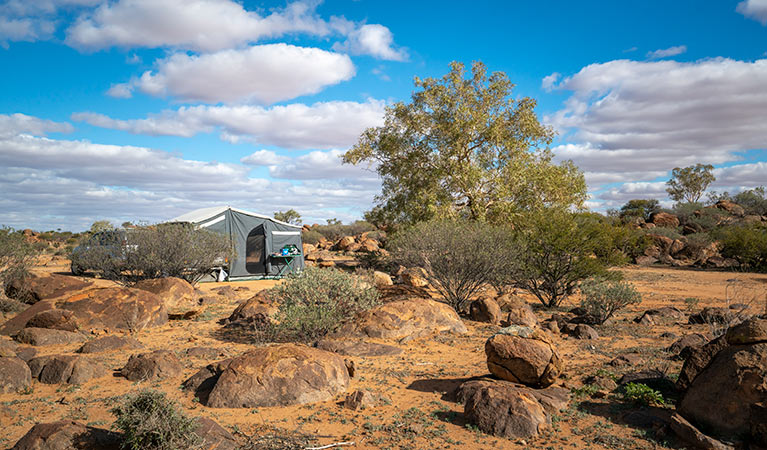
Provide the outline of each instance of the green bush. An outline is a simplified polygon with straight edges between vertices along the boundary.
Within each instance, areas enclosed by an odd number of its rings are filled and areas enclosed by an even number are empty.
[[[334,242],[345,236],[352,236],[360,234],[364,232],[376,230],[376,227],[370,223],[365,221],[357,221],[348,225],[344,225],[340,223],[334,223],[326,225],[321,225],[313,226],[310,230],[320,233],[327,239]]]
[[[369,309],[378,304],[378,291],[359,277],[332,268],[326,269],[307,267],[302,273],[290,275],[286,281],[270,289],[267,294],[271,300],[279,304],[279,311],[276,318],[278,323],[264,325],[265,339],[279,341],[311,342],[337,330],[343,321],[353,318],[360,312]]]
[[[11,228],[3,226],[0,229],[0,292],[4,293],[6,289],[13,281],[22,279],[28,275],[28,271],[39,252],[34,245],[30,244],[22,233]]]
[[[315,245],[325,237],[320,233],[312,229],[307,231],[302,231],[302,242],[308,244]]]
[[[198,449],[202,448],[202,439],[194,432],[197,426],[196,421],[178,410],[178,406],[161,392],[150,390],[143,390],[131,395],[127,395],[121,403],[110,411],[117,418],[113,426],[123,433],[123,448],[133,450],[169,450]]]
[[[593,319],[595,323],[600,324],[605,322],[610,318],[619,310],[629,305],[641,303],[641,296],[630,283],[618,281],[611,281],[593,278],[582,282],[580,288],[582,297],[580,306],[585,309],[589,317]]]
[[[701,254],[703,250],[711,245],[714,241],[712,237],[709,233],[705,233],[694,233],[686,236],[686,245],[692,255],[695,256]]]
[[[665,404],[665,400],[662,394],[646,385],[641,383],[627,383],[623,389],[623,399],[636,405],[647,406],[656,405],[661,406]]]
[[[747,225],[738,225],[726,227],[720,230],[716,235],[722,247],[720,251],[721,255],[727,258],[732,258],[739,262],[741,268],[761,272],[767,272],[767,226],[760,224],[751,224]]]
[[[515,222],[517,247],[522,248],[518,258],[506,259],[505,264],[515,263],[515,276],[518,286],[531,292],[545,307],[555,307],[574,292],[581,280],[596,276],[606,275],[608,266],[622,263],[626,260],[613,247],[612,239],[605,227],[591,216],[580,217],[566,211],[555,210],[532,213]]]
[[[632,200],[629,200],[626,204],[622,206],[619,212],[619,217],[623,220],[627,222],[632,218],[641,218],[642,220],[649,221],[650,216],[654,213],[660,211],[660,208],[658,200],[652,199],[636,199]]]
[[[445,302],[459,312],[464,312],[469,303],[485,284],[499,284],[504,277],[512,281],[513,262],[514,256],[509,233],[499,228],[476,222],[441,220],[420,223],[399,232],[393,236],[389,245],[393,262],[408,267],[422,267],[426,272],[428,281],[443,297]]]
[[[657,227],[653,228],[645,229],[644,230],[646,234],[654,235],[658,235],[667,237],[673,240],[680,239],[682,236],[678,229],[674,228],[666,227]]]

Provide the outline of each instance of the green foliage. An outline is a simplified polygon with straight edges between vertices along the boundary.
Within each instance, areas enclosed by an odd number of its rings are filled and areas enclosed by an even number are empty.
[[[295,209],[290,209],[286,211],[278,211],[274,213],[274,217],[276,220],[292,224],[297,225],[301,223],[301,216]]]
[[[495,283],[503,277],[511,278],[513,250],[509,233],[499,228],[486,224],[464,220],[437,220],[417,224],[394,235],[389,245],[393,261],[407,267],[422,267],[426,272],[428,279],[444,298],[445,302],[459,312],[463,312],[479,289],[488,283]]]
[[[90,226],[89,233],[93,234],[105,231],[110,231],[115,229],[114,225],[110,222],[106,220],[99,220],[101,221],[96,221]]]
[[[706,208],[700,203],[681,203],[674,206],[673,213],[679,218],[681,225],[689,225],[698,230],[703,231],[710,231],[716,228],[722,218],[729,215],[728,212],[715,208]]]
[[[575,291],[580,281],[592,277],[606,274],[606,267],[624,262],[623,256],[613,249],[611,237],[602,224],[594,220],[586,220],[566,211],[550,210],[527,215],[515,224],[517,245],[522,249],[516,261],[515,275],[518,286],[534,294],[545,307],[555,307]]]
[[[28,271],[39,251],[34,245],[30,244],[22,233],[11,228],[0,225],[0,292],[4,292],[7,285],[13,281],[22,279],[28,275]]]
[[[670,239],[674,240],[682,238],[682,235],[677,228],[663,227],[656,227],[654,228],[649,228],[644,230],[646,234],[654,235],[658,235],[670,238]]]
[[[761,272],[767,272],[767,226],[760,224],[749,224],[745,225],[735,225],[726,227],[718,231],[716,235],[721,245],[720,253],[724,257],[729,258],[733,258],[740,263],[741,268]]]
[[[662,394],[646,385],[641,383],[628,383],[623,388],[623,400],[630,402],[636,405],[647,406],[657,405],[658,406],[662,406],[666,403]]]
[[[116,418],[114,427],[123,433],[122,448],[133,450],[169,450],[198,449],[202,448],[202,439],[194,432],[197,427],[196,421],[192,418],[187,417],[174,402],[167,398],[164,393],[152,390],[141,390],[135,394],[125,396],[124,401],[110,411]]]
[[[691,203],[698,202],[706,189],[716,178],[713,174],[713,166],[709,164],[705,165],[701,164],[696,165],[683,168],[674,168],[672,172],[672,178],[666,183],[668,187],[666,190],[671,198],[678,202],[686,202]]]
[[[320,225],[314,226],[310,229],[319,233],[329,240],[333,242],[345,236],[352,236],[360,234],[364,232],[372,231],[376,230],[376,227],[370,223],[365,221],[356,221],[348,225],[344,225],[340,222],[326,225]]]
[[[767,215],[767,191],[764,186],[760,186],[753,189],[743,191],[733,196],[726,192],[720,194],[714,193],[710,194],[709,197],[711,204],[721,200],[728,200],[738,204],[744,208],[746,214],[751,215]]]
[[[650,217],[653,213],[660,211],[660,208],[658,200],[652,199],[634,199],[629,201],[620,208],[619,215],[621,219],[634,218],[640,218],[648,222]]]
[[[265,325],[268,338],[277,341],[289,341],[310,342],[318,339],[336,330],[343,321],[350,319],[360,312],[369,309],[378,304],[378,291],[367,282],[356,276],[334,269],[322,269],[308,266],[301,274],[293,274],[284,282],[270,289],[267,294],[273,301],[280,305],[276,324]]]
[[[641,295],[632,284],[620,281],[610,281],[602,279],[595,278],[583,281],[580,287],[582,297],[580,305],[597,324],[602,324],[612,317],[615,313],[629,305],[641,303]]]
[[[302,231],[302,242],[307,244],[316,245],[320,240],[325,237],[319,232],[313,229],[306,231],[307,230]]]
[[[344,155],[344,162],[354,164],[367,163],[375,166],[383,181],[383,191],[376,199],[377,204],[365,218],[377,224],[409,224],[443,218],[463,218],[501,222],[519,212],[549,206],[580,206],[587,196],[583,174],[569,161],[554,165],[552,153],[546,148],[553,140],[554,130],[540,123],[534,110],[537,101],[528,97],[512,96],[513,85],[503,72],[488,74],[485,65],[480,62],[474,63],[467,79],[464,64],[453,62],[449,73],[440,79],[415,79],[416,90],[408,104],[400,102],[386,108],[384,125],[365,130],[354,147]]]

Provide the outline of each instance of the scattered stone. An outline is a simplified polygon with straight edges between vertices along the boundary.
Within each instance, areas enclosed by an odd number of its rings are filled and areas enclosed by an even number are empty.
[[[399,339],[409,336],[418,337],[443,332],[465,333],[468,331],[456,312],[450,306],[433,300],[419,299],[412,299],[385,303],[361,313],[352,321],[344,325],[333,337],[340,338],[356,336],[389,339]]]
[[[374,285],[378,288],[386,286],[393,286],[393,281],[390,275],[386,273],[379,271],[373,271],[373,279]]]
[[[127,379],[131,381],[151,381],[179,376],[183,370],[181,363],[174,353],[169,350],[157,350],[150,353],[146,353],[137,355],[132,355],[126,365],[120,370],[120,374]]]
[[[233,359],[207,366],[184,383],[185,388],[194,390],[197,396],[206,406],[220,408],[248,408],[266,406],[283,406],[316,402],[328,400],[347,390],[350,380],[348,370],[342,357],[334,353],[296,344],[284,344],[258,348]]]
[[[521,302],[507,307],[508,314],[506,314],[501,322],[502,326],[507,327],[512,325],[523,326],[534,328],[538,325],[538,319],[530,305],[525,302]],[[557,333],[560,331],[557,327]]]
[[[560,330],[558,325],[556,321],[550,320],[548,321],[547,321],[542,324],[542,328],[549,331],[554,334],[556,334],[560,333]]]
[[[403,300],[419,299],[432,299],[431,295],[425,289],[404,285],[394,285],[392,286],[384,286],[378,287],[381,302],[386,303]]]
[[[735,319],[736,315],[734,312],[727,308],[719,307],[707,307],[698,313],[691,315],[688,320],[689,324],[729,324]]]
[[[197,308],[200,306],[199,296],[197,295],[193,286],[188,282],[182,279],[174,277],[168,277],[164,278],[150,279],[140,281],[134,285],[135,288],[150,292],[158,296],[164,302],[166,310],[185,310]]]
[[[333,339],[324,339],[316,343],[317,348],[347,356],[359,357],[382,356],[400,355],[403,351],[401,348],[389,345],[365,342],[361,341],[356,341]]]
[[[599,338],[598,332],[588,325],[584,324],[578,324],[575,328],[572,334],[576,339],[587,340],[594,340]]]
[[[85,342],[88,339],[81,333],[53,329],[41,328],[25,328],[13,337],[14,339],[21,343],[37,346],[58,345],[62,345]]]
[[[206,450],[235,450],[239,448],[233,435],[212,419],[205,417],[197,417],[198,426],[194,431],[203,441],[203,448]]]
[[[715,439],[705,435],[676,412],[670,415],[669,424],[671,430],[683,441],[693,446],[693,448],[712,450],[731,450],[735,448],[725,444]]]
[[[48,355],[34,358],[30,360],[28,364],[31,371],[31,375],[36,378],[42,383],[47,384],[82,384],[92,379],[107,376],[108,372],[102,365],[82,356],[68,355]]]
[[[55,329],[73,332],[77,331],[79,327],[78,326],[74,315],[71,311],[58,309],[50,309],[36,314],[26,323],[25,327]]]
[[[650,309],[646,311],[640,316],[633,320],[637,323],[648,325],[654,325],[665,322],[681,320],[685,319],[684,313],[678,309],[673,307],[661,307],[663,308]]]
[[[640,354],[636,353],[628,353],[626,354],[620,355],[611,360],[609,364],[614,367],[627,365],[632,366],[640,364],[645,360]]]
[[[708,336],[698,333],[686,335],[677,340],[668,347],[667,351],[675,355],[678,355],[684,351],[687,353],[689,352],[688,348],[696,348],[705,345],[709,340]]]
[[[274,304],[266,290],[262,290],[238,306],[228,318],[229,322],[256,323],[263,323],[273,320],[274,316],[278,313],[279,309],[278,305]]]
[[[60,421],[51,423],[41,423],[34,426],[13,446],[11,450],[120,450],[122,440],[120,434],[104,429],[95,428],[73,421]]]
[[[400,277],[405,285],[416,287],[424,287],[428,286],[427,273],[423,268],[417,267],[407,269],[400,274]]]
[[[679,219],[673,214],[662,212],[655,212],[650,217],[650,221],[658,227],[664,227],[675,228],[679,226]]]
[[[737,325],[728,329],[726,336],[727,343],[731,345],[736,345],[753,344],[767,342],[767,320],[754,318]]]
[[[222,356],[225,352],[221,349],[214,348],[208,347],[193,347],[186,350],[186,355],[190,357],[205,359],[213,359]]]
[[[473,321],[482,322],[493,324],[498,324],[501,320],[501,310],[497,302],[493,298],[485,297],[474,301],[470,305],[470,316]]]
[[[618,385],[612,378],[605,376],[593,376],[586,379],[586,383],[597,388],[597,393],[602,395],[596,395],[596,397],[603,397],[617,389]]]
[[[26,363],[22,359],[15,357],[9,357],[0,357],[0,393],[17,393],[29,388],[31,381],[31,373],[29,368]]]
[[[359,389],[347,395],[344,401],[344,407],[357,411],[377,406],[383,403],[390,403],[390,399],[378,393],[367,390],[359,390]]]
[[[536,387],[543,387],[550,386],[562,371],[562,363],[558,353],[547,335],[542,330],[517,326],[511,326],[501,330],[486,341],[485,348],[488,368],[492,374],[504,380]]]
[[[22,279],[17,279],[10,282],[5,288],[6,295],[11,298],[24,303],[33,304],[43,300],[52,300],[68,296],[76,292],[82,291],[91,287],[93,283],[79,278],[57,274],[39,275],[32,274]]]
[[[99,353],[111,351],[140,349],[144,347],[140,342],[133,338],[129,337],[110,335],[106,336],[100,337],[87,342],[77,350],[77,352],[86,354],[91,353]]]
[[[37,314],[44,311],[55,309],[55,302],[46,300],[44,301],[40,301],[17,314],[13,317],[5,322],[0,329],[0,334],[8,336],[11,336],[16,334],[24,328],[29,320]]]
[[[163,300],[153,293],[139,289],[120,287],[90,289],[82,293],[70,297],[60,304],[59,307],[74,312],[81,329],[89,330],[94,329],[125,330],[135,331],[164,325],[168,321],[167,312]]]
[[[677,389],[682,391],[687,389],[699,374],[710,362],[718,352],[728,346],[725,336],[722,336],[711,341],[700,347],[690,348],[689,354],[686,358],[679,375],[676,385]]]

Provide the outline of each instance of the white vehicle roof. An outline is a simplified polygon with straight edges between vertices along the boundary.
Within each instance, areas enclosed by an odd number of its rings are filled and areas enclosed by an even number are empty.
[[[205,208],[201,208],[181,215],[169,220],[168,222],[181,222],[200,223],[217,216],[229,210],[242,214],[258,218],[270,220],[283,225],[301,229],[301,226],[291,224],[281,221],[269,216],[231,207],[232,206],[217,206]]]

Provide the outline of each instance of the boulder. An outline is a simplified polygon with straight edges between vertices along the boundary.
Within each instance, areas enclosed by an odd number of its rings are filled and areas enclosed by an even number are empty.
[[[627,366],[632,366],[640,364],[645,360],[639,353],[629,353],[620,355],[611,360],[608,364],[614,367]]]
[[[674,239],[669,249],[669,253],[674,256],[680,255],[687,247],[686,241],[686,237],[681,239]]]
[[[686,390],[700,373],[706,368],[716,354],[723,349],[728,346],[726,338],[722,336],[714,339],[699,347],[693,347],[689,350],[678,377],[676,384],[676,388],[681,391]]]
[[[590,326],[585,324],[577,324],[572,334],[576,339],[589,340],[593,340],[599,338],[598,332]]]
[[[198,398],[210,407],[223,408],[249,408],[267,406],[282,406],[318,402],[331,399],[348,388],[350,378],[348,370],[343,358],[337,354],[302,345],[290,344],[283,344],[259,348],[227,361],[208,366],[185,383],[185,388],[196,390]]]
[[[14,339],[21,343],[37,346],[58,345],[62,345],[85,342],[87,340],[86,336],[78,332],[73,332],[53,329],[41,328],[25,328],[13,337]]]
[[[694,348],[700,347],[706,344],[710,339],[706,336],[699,333],[696,333],[683,336],[670,345],[666,350],[674,355],[678,355],[684,351],[687,355]]]
[[[363,390],[359,389],[347,395],[344,401],[344,407],[356,411],[374,407],[384,403],[390,403],[391,400],[381,394],[368,390]]]
[[[725,336],[726,340],[729,345],[740,345],[762,343],[767,342],[767,319],[752,318],[728,329]]]
[[[508,308],[508,313],[502,316],[501,326],[507,327],[513,325],[524,326],[532,328],[538,326],[538,319],[530,305],[525,302],[522,302],[515,305],[510,305]],[[556,332],[559,332],[558,323]]]
[[[50,300],[40,301],[17,314],[13,317],[5,322],[0,329],[0,334],[8,336],[15,335],[25,327],[28,321],[38,313],[56,308],[54,301]]]
[[[86,357],[71,355],[48,355],[34,358],[30,360],[28,364],[30,368],[32,376],[38,379],[41,383],[48,384],[81,384],[95,378],[99,378],[108,375],[108,371],[100,364]]]
[[[498,324],[501,320],[501,309],[497,302],[493,298],[485,297],[472,302],[469,309],[471,320],[493,324]]]
[[[433,300],[419,299],[412,299],[385,303],[359,314],[355,319],[341,327],[334,337],[341,338],[350,336],[392,339],[399,339],[412,336],[417,337],[443,332],[466,333],[467,329],[455,311],[450,306]]]
[[[202,448],[206,450],[235,450],[239,448],[233,435],[212,419],[205,417],[200,417],[196,419],[198,425],[194,431],[202,440],[203,444]]]
[[[29,388],[31,381],[31,373],[29,368],[23,360],[16,357],[9,357],[0,357],[0,393],[17,393]]]
[[[515,389],[522,390],[531,394],[541,405],[547,414],[555,414],[567,408],[570,397],[570,392],[567,388],[555,387],[552,386],[544,389],[535,389],[529,388],[523,385],[506,381],[484,377],[476,379],[472,379],[461,384],[455,393],[457,403],[464,403],[473,396],[476,391],[488,386],[492,386],[501,387],[505,389]]]
[[[279,307],[270,299],[267,291],[263,290],[239,305],[227,319],[231,322],[257,323],[273,321],[274,316],[279,312]]]
[[[120,374],[127,379],[131,381],[152,381],[179,376],[183,370],[181,363],[174,353],[169,350],[157,350],[152,352],[142,354],[132,355],[126,365],[120,370]]]
[[[749,435],[754,427],[758,428],[763,418],[759,413],[757,404],[767,404],[767,342],[747,345],[734,345],[726,347],[717,353],[705,369],[696,376],[679,403],[678,412],[693,423],[712,432],[715,437],[735,438]]]
[[[669,419],[669,428],[684,442],[688,443],[694,448],[708,450],[734,450],[733,446],[727,445],[717,440],[705,435],[694,426],[677,413],[672,413]]]
[[[501,330],[486,341],[485,348],[488,368],[492,374],[502,379],[535,387],[543,387],[550,386],[556,379],[562,371],[562,362],[556,349],[544,331],[527,327],[511,326]]]
[[[737,313],[728,308],[720,307],[706,307],[698,313],[690,315],[688,322],[690,324],[731,324],[737,317]]]
[[[407,269],[400,274],[400,277],[405,285],[416,287],[427,287],[429,283],[427,277],[427,273],[423,268],[419,267],[414,267]]]
[[[388,286],[393,286],[393,281],[390,275],[386,273],[379,271],[373,271],[373,281],[374,285],[378,288]]]
[[[476,425],[481,431],[496,436],[514,439],[535,437],[548,428],[551,422],[550,417],[530,389],[520,388],[508,383],[487,383],[482,386],[472,390],[471,394],[465,396],[464,409],[464,415],[467,421]]]
[[[315,245],[307,243],[303,243],[302,246],[303,251],[303,255],[307,255],[316,251],[317,251],[317,247]]]
[[[78,330],[78,326],[74,315],[71,311],[58,309],[50,309],[36,314],[26,323],[25,327],[54,329],[74,332]]]
[[[727,200],[719,200],[714,206],[715,208],[726,211],[731,214],[739,217],[743,217],[745,215],[745,211],[743,207],[731,201]]]
[[[345,251],[351,251],[349,250],[356,242],[354,236],[345,236],[339,239],[335,245],[336,250]]]
[[[402,300],[419,299],[431,299],[431,296],[426,289],[403,285],[393,285],[391,286],[377,286],[380,296],[380,301],[385,303]]]
[[[359,244],[359,251],[367,252],[371,253],[379,251],[380,247],[378,242],[371,238],[364,238]]]
[[[380,356],[388,356],[401,354],[403,350],[401,348],[389,345],[350,340],[346,339],[324,339],[316,343],[317,348],[347,356],[361,357]]]
[[[655,257],[647,255],[643,255],[636,257],[635,261],[637,265],[644,266],[650,266],[658,262],[658,259]]]
[[[673,240],[665,236],[656,234],[648,234],[647,236],[651,239],[654,245],[659,251],[658,255],[655,254],[647,255],[659,258],[664,255],[667,256],[673,242]]]
[[[50,300],[59,299],[87,289],[92,286],[93,282],[84,280],[76,277],[55,274],[41,275],[36,275],[32,274],[24,279],[18,279],[11,282],[5,287],[6,295],[10,298],[26,303],[33,304],[43,300]]]
[[[685,314],[677,308],[671,307],[663,307],[659,308],[651,309],[645,311],[642,315],[634,319],[635,322],[646,325],[653,325],[685,319]]]
[[[153,293],[139,289],[119,287],[92,289],[68,298],[63,302],[59,304],[60,308],[72,311],[76,317],[81,329],[105,329],[135,331],[164,325],[168,320],[167,311],[163,300]]]
[[[149,279],[140,281],[134,285],[134,288],[150,292],[158,296],[164,302],[166,310],[186,310],[200,307],[200,298],[196,293],[194,287],[188,282],[182,279],[174,277],[165,277],[167,278]]]
[[[139,349],[145,347],[138,341],[130,337],[108,335],[87,342],[77,350],[77,352],[86,354],[93,353],[98,353],[121,350],[130,350]]]
[[[650,217],[650,221],[654,224],[659,227],[663,227],[674,228],[678,227],[680,222],[677,216],[673,214],[662,212],[655,212]]]
[[[74,421],[61,421],[50,423],[41,423],[34,425],[10,450],[120,450],[122,437],[117,433],[104,429],[90,427]]]

